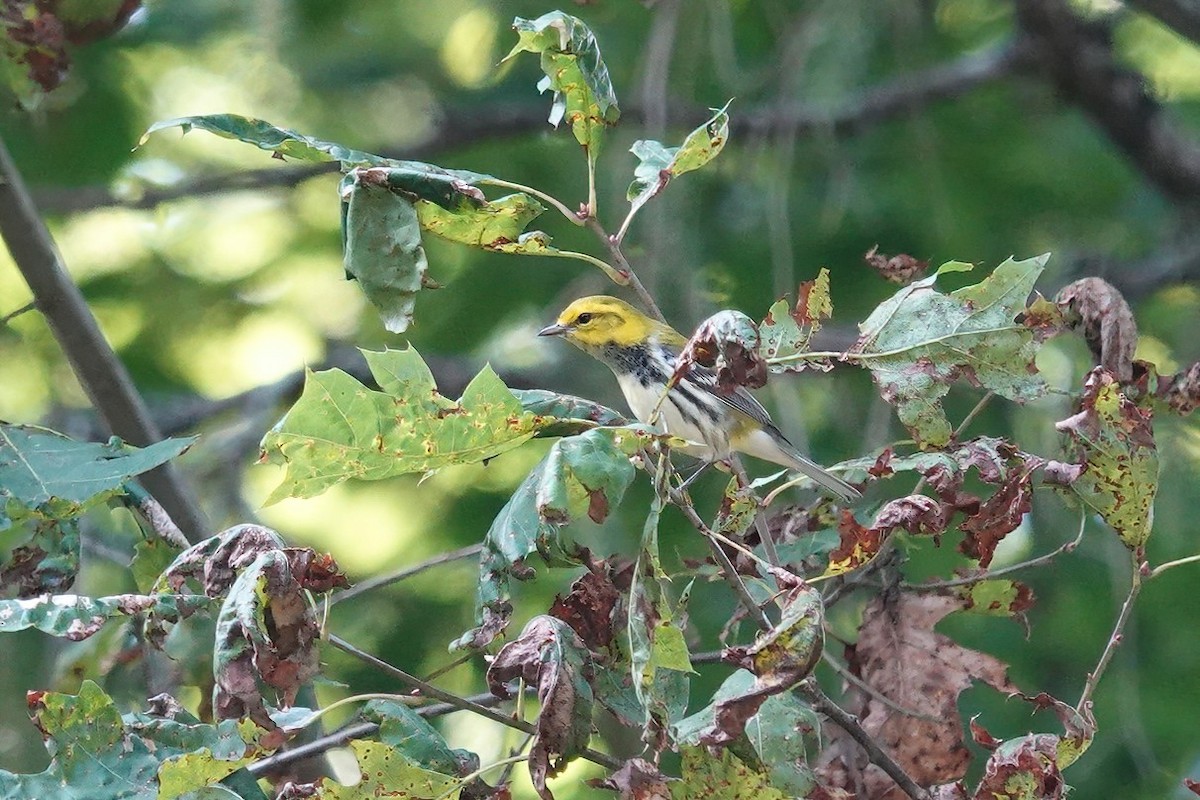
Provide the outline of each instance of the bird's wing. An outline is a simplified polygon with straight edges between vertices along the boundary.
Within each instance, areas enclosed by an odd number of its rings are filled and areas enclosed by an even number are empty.
[[[775,429],[775,425],[764,407],[745,387],[739,386],[731,393],[722,392],[719,388],[715,370],[699,365],[693,365],[683,380],[690,381],[706,392],[714,396],[731,408],[744,414],[768,429]]]

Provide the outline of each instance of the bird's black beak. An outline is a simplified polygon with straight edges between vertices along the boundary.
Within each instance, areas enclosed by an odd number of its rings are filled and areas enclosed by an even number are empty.
[[[553,336],[559,336],[564,334],[568,330],[568,326],[556,323],[548,326],[540,330],[537,335],[540,337]]]

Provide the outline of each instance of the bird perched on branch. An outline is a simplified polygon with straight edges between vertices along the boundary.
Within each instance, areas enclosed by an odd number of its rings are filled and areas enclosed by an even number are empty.
[[[664,323],[648,317],[624,301],[608,296],[589,296],[574,301],[563,310],[555,323],[542,329],[538,336],[559,336],[611,368],[634,415],[642,422],[651,422],[657,410],[659,428],[690,443],[683,451],[708,463],[729,458],[733,452],[743,453],[802,472],[828,491],[847,501],[862,497],[858,490],[801,454],[780,432],[763,406],[741,385],[726,393],[719,390],[714,371],[694,363],[670,389],[666,390],[688,339]]]

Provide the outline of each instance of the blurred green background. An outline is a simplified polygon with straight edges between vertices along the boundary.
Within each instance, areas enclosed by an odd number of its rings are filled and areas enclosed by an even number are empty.
[[[315,499],[260,506],[280,474],[255,464],[257,440],[277,418],[298,369],[362,365],[352,347],[417,346],[452,397],[486,361],[514,385],[566,390],[625,408],[607,369],[534,334],[570,297],[617,290],[595,270],[567,260],[505,257],[429,239],[430,274],[445,288],[421,293],[408,335],[387,335],[357,289],[342,278],[336,177],[273,161],[261,150],[198,133],[165,132],[132,149],[151,122],[181,115],[236,112],[357,148],[483,172],[539,188],[573,205],[587,197],[584,160],[568,131],[550,129],[533,57],[496,66],[513,42],[512,16],[536,17],[554,6],[522,1],[155,0],[117,36],[77,50],[68,83],[32,114],[11,108],[0,117],[0,132],[40,203],[71,273],[166,430],[203,436],[181,462],[217,528],[258,518],[293,540],[331,553],[356,580],[479,541],[508,495],[545,449],[536,442],[483,466],[449,469],[430,478],[341,485]],[[736,307],[756,317],[824,265],[831,270],[835,312],[827,344],[847,347],[857,322],[894,290],[862,262],[867,249],[994,266],[1007,257],[1052,252],[1043,293],[1085,274],[1103,274],[1130,292],[1141,330],[1139,355],[1172,372],[1200,358],[1200,300],[1189,203],[1146,180],[1087,114],[1060,97],[1040,69],[1007,54],[1015,35],[1014,8],[1004,0],[659,0],[597,0],[563,6],[595,30],[626,116],[599,159],[600,217],[613,230],[624,216],[633,140],[650,137],[675,145],[708,108],[733,99],[731,141],[715,163],[670,185],[635,221],[624,249],[676,327],[688,329],[717,307]],[[1181,779],[1200,776],[1200,599],[1193,565],[1151,581],[1096,699],[1100,732],[1090,752],[1066,773],[1079,797],[1182,798]],[[1103,647],[1128,584],[1126,551],[1103,524],[1092,520],[1082,548],[1024,576],[1038,594],[1029,636],[1012,621],[979,617],[948,620],[941,629],[1008,662],[1016,684],[1073,702]],[[472,625],[473,565],[460,561],[336,607],[331,630],[414,673],[427,673],[450,661],[445,645]],[[855,457],[906,436],[866,375],[845,367],[828,374],[780,378],[762,393],[786,432],[824,463]],[[34,311],[0,328],[0,417],[91,437],[104,435],[41,317]],[[23,708],[27,688],[78,689],[80,663],[95,671],[111,641],[68,644],[32,635],[5,638],[0,666],[0,768],[40,770],[48,758]],[[1200,49],[1165,26],[1113,0],[1094,0],[1075,9],[1112,22],[1114,57],[1142,74],[1185,138],[1200,130]],[[1154,564],[1200,552],[1193,514],[1200,493],[1200,429],[1193,418],[1156,420],[1163,476],[1148,557]],[[995,401],[970,431],[1011,437],[1027,450],[1052,457],[1062,453],[1052,422],[1069,414],[1069,399],[1058,393],[1025,408]],[[130,553],[136,536],[129,519],[114,511],[90,519],[81,593],[129,591],[130,577],[103,557]],[[1074,536],[1079,517],[1051,493],[1038,494],[1033,514],[1002,548],[998,565],[1045,552]],[[570,534],[601,553],[634,553],[649,493],[641,482],[605,525],[577,524]],[[984,689],[975,689],[959,705],[1001,739],[1058,725]],[[695,650],[711,650],[734,605],[724,584],[697,587],[691,604]],[[321,699],[398,688],[381,674],[330,651]],[[458,713],[439,722],[452,745],[477,750],[486,764],[514,742],[490,724]],[[1075,390],[1091,362],[1082,343],[1063,339],[1048,344],[1038,362],[1055,388]],[[572,572],[541,570],[537,581],[516,587],[516,630],[570,583]],[[952,534],[936,549],[926,540],[908,542],[911,577],[948,573],[963,563]],[[0,256],[0,316],[29,303],[30,293],[6,255]],[[663,552],[692,557],[704,549],[680,517],[665,515]],[[601,254],[595,239],[548,214],[538,221],[562,247]],[[108,687],[122,702],[140,703],[146,676],[112,663]],[[483,689],[481,660],[439,679],[464,695]],[[591,794],[577,779],[596,770],[579,762],[552,786],[560,798]],[[693,685],[693,704],[703,705],[728,668],[705,665]],[[953,421],[966,415],[979,393],[955,388],[946,403]],[[697,505],[710,514],[723,482],[713,475],[700,482]],[[838,606],[834,628],[852,635],[861,603]],[[961,78],[936,98],[919,91],[942,72]],[[899,476],[887,488],[904,495],[911,485]],[[636,741],[609,742],[626,753]]]

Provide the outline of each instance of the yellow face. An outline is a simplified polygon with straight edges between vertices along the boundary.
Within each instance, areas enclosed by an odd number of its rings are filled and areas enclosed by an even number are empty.
[[[656,323],[626,302],[610,296],[590,296],[576,300],[566,307],[559,316],[556,323],[538,332],[542,336],[561,336],[568,341],[584,349],[600,348],[607,345],[628,346],[644,341],[656,327]]]

